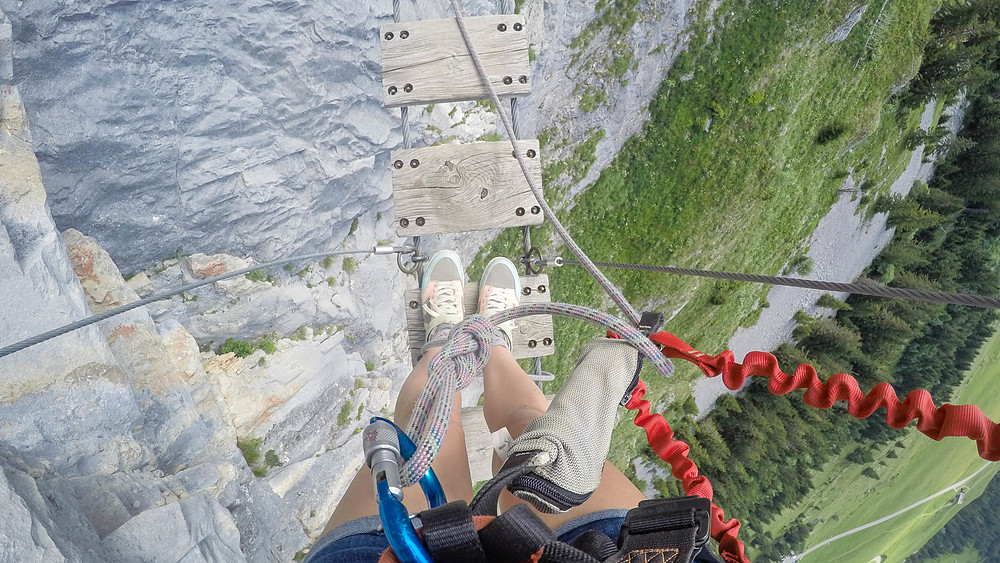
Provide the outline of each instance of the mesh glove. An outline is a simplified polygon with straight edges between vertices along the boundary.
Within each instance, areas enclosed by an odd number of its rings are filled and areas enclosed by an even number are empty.
[[[622,398],[629,389],[641,365],[635,349],[625,341],[600,338],[588,343],[571,375],[552,401],[547,411],[528,425],[523,434],[513,441],[509,450],[513,458],[526,459],[531,471],[513,480],[507,487],[514,495],[528,501],[540,511],[548,513],[563,512],[584,502],[599,485],[604,463],[609,449],[611,433],[617,421],[616,412]]]

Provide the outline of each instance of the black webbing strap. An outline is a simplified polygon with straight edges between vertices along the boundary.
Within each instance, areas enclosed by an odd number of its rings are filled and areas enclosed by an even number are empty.
[[[546,545],[556,540],[554,533],[526,504],[518,504],[495,519],[479,531],[480,540],[486,552],[489,563],[520,563],[531,558],[531,556]]]
[[[539,560],[539,563],[600,563],[600,561],[589,554],[563,542],[553,541],[544,546],[544,550]]]
[[[487,484],[483,486],[473,499],[470,505],[473,515],[483,515],[496,516],[498,512],[498,504],[500,495],[504,488],[515,479],[528,473],[533,469],[528,466],[528,462],[537,452],[526,452],[511,455],[498,472]]]
[[[612,560],[626,563],[653,561],[668,561],[672,563],[689,563],[698,549],[707,542],[710,536],[710,500],[699,497],[689,496],[680,498],[645,500],[638,507],[629,511],[622,526],[618,544],[622,547]]]
[[[487,563],[487,558],[471,516],[471,511],[464,501],[454,501],[444,505],[421,512],[422,536],[429,553],[435,561],[450,562]]]
[[[605,534],[596,530],[588,530],[570,542],[571,546],[592,556],[598,560],[603,561],[615,553],[618,549],[617,545]]]

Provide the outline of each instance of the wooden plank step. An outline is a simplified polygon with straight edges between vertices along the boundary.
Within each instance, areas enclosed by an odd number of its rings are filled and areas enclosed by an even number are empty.
[[[380,27],[384,106],[389,107],[485,99],[490,97],[480,78],[455,20],[448,18],[387,24]],[[500,97],[514,97],[526,95],[532,91],[528,54],[528,44],[523,15],[511,14],[471,17],[465,18],[467,28],[492,85]]]
[[[392,152],[391,164],[397,235],[402,237],[542,224],[544,217],[508,142],[477,142],[397,150]],[[526,155],[530,174],[541,186],[541,170],[538,140],[519,140],[519,145]]]
[[[547,356],[554,353],[554,335],[551,315],[536,315],[517,319],[513,337],[512,354],[516,359]],[[407,328],[412,361],[415,365],[420,357],[420,349],[425,341],[425,336],[420,305],[420,289],[412,289],[405,292]],[[549,280],[546,274],[520,277],[522,288],[531,288],[531,292],[528,296],[522,293],[520,303],[525,304],[550,302]],[[478,307],[479,283],[469,281],[464,288],[464,309],[466,315],[476,314]]]

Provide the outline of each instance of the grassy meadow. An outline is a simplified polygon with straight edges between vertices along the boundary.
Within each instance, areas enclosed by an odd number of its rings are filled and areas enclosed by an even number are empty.
[[[804,518],[817,523],[805,544],[808,548],[836,535],[893,513],[929,496],[971,475],[988,463],[979,457],[974,443],[967,439],[949,438],[936,443],[911,428],[899,449],[892,444],[884,448],[877,467],[879,481],[860,475],[864,466],[852,463],[841,457],[828,463],[813,479],[815,486],[803,502],[784,511],[764,528],[774,534],[795,520]],[[865,562],[880,555],[888,555],[888,561],[898,562],[916,551],[963,507],[951,503],[954,494],[944,494],[888,521],[835,541],[804,556],[802,562]],[[1000,332],[986,343],[951,402],[955,404],[976,404],[993,420],[1000,418],[1000,395],[994,391],[1000,378]],[[991,479],[1000,471],[1000,465],[992,464],[967,483],[966,504],[978,497]],[[898,458],[886,458],[884,454],[893,449],[899,453]]]
[[[907,82],[920,66],[928,22],[938,0],[914,0],[870,7],[843,43],[827,43],[825,39],[857,5],[846,0],[752,1],[725,0],[712,15],[701,2],[688,50],[680,55],[649,106],[649,120],[641,133],[630,139],[597,181],[558,214],[581,246],[594,259],[776,274],[804,250],[805,241],[833,202],[850,169],[861,184],[865,202],[890,186],[910,157],[901,140],[919,124],[919,110],[900,112],[890,93]],[[756,322],[768,288],[755,285],[610,270],[607,274],[637,307],[659,310],[669,317],[667,328],[704,352],[720,352],[737,327]],[[566,184],[581,178],[579,165],[564,160],[587,159],[587,151],[567,147],[556,126],[542,132],[546,192],[554,203],[566,190]],[[583,345],[601,331],[571,320],[556,319],[557,355],[543,360],[543,367],[557,375],[553,392],[570,371]],[[580,267],[549,269],[555,301],[585,304],[611,311],[613,306]],[[690,382],[701,375],[683,365],[671,382],[648,378],[650,400],[661,408],[690,396]],[[626,419],[616,431],[611,460],[631,474],[631,459],[645,441]],[[520,254],[520,233],[510,229],[486,248],[469,270],[473,278],[489,256]],[[613,2],[598,4],[612,36],[624,15]],[[533,230],[533,241],[549,241],[552,231],[546,225]],[[559,245],[545,249],[546,256],[569,254]],[[546,147],[557,147],[562,159],[546,158]],[[590,31],[598,42],[601,30]]]

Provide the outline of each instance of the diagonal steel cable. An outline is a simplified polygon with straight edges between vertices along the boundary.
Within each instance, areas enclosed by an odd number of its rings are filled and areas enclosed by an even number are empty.
[[[333,256],[356,254],[376,254],[375,248],[368,250],[344,250],[315,253],[284,258],[225,273],[221,275],[191,283],[172,290],[153,294],[134,302],[99,314],[93,315],[7,346],[0,349],[1,358],[73,331],[155,302],[204,286],[259,270],[305,260],[309,260]]]
[[[726,280],[739,281],[836,292],[842,292],[879,297],[985,308],[1000,309],[1000,298],[975,294],[957,293],[886,286],[874,283],[851,283],[776,276],[761,275],[665,266],[596,261],[599,267],[676,274]],[[568,265],[582,265],[578,260],[563,260],[562,263]]]
[[[528,164],[521,150],[507,109],[502,105],[470,36],[457,0],[451,0],[451,4],[456,16],[456,21],[483,84],[488,91],[502,121],[514,150],[514,154],[529,186],[544,214],[545,218],[549,220],[566,245],[596,281],[607,293],[633,324],[637,325],[641,316],[630,304],[619,289],[610,282],[574,241],[564,226],[560,223],[546,201],[541,188],[535,181],[528,169]]]

